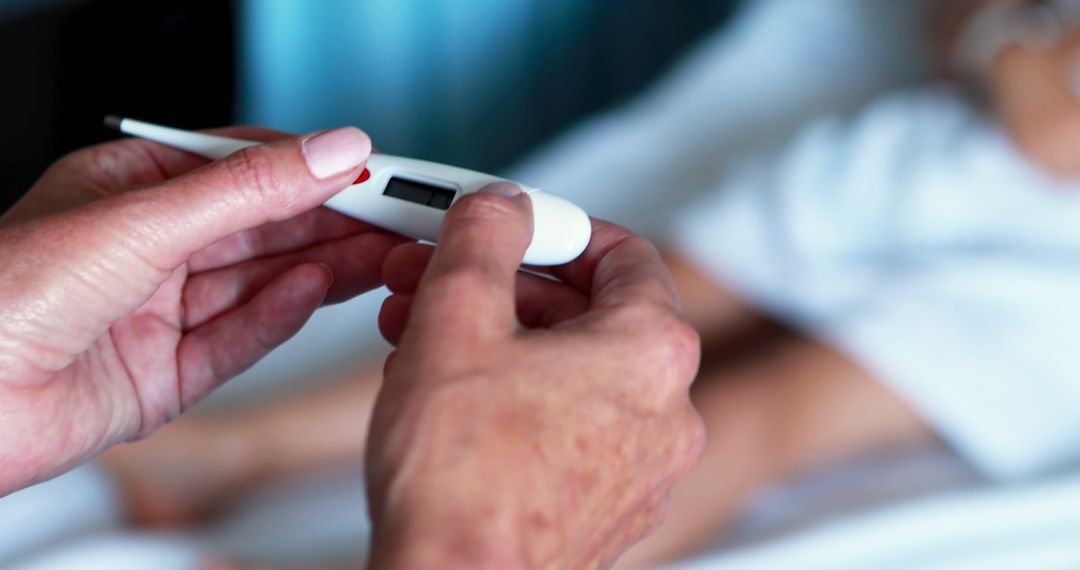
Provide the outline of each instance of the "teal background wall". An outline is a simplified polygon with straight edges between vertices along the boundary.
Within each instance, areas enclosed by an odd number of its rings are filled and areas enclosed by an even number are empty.
[[[367,130],[381,150],[489,170],[499,169],[580,117],[623,98],[643,86],[699,37],[723,23],[734,3],[725,0],[662,2],[641,0],[246,0],[239,4],[240,77],[237,115],[241,120],[297,132],[352,123]]]

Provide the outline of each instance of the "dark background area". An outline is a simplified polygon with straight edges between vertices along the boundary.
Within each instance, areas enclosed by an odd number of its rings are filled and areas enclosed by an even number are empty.
[[[0,149],[0,170],[3,174],[0,190],[3,209],[9,207],[53,161],[68,151],[115,137],[102,126],[102,118],[109,113],[123,113],[187,127],[228,123],[232,115],[235,58],[232,39],[235,11],[231,2],[179,0],[113,0],[96,2],[72,2],[45,9],[29,9],[0,22],[0,71],[7,79],[0,107],[0,121],[5,127]]]
[[[26,191],[49,164],[70,150],[116,137],[100,123],[105,114],[120,114],[187,128],[229,124],[236,115],[238,20],[242,15],[242,3],[219,0],[71,0],[34,5],[28,1],[22,11],[0,11],[0,73],[7,79],[0,95],[0,115],[5,135],[0,143],[0,206],[5,210]],[[589,5],[589,33],[567,48],[546,55],[536,69],[526,70],[519,88],[498,96],[519,98],[507,117],[499,117],[494,126],[477,126],[477,140],[487,141],[486,152],[471,165],[496,171],[579,119],[631,96],[657,76],[675,57],[730,15],[734,1],[688,0],[660,10],[652,0],[598,0]],[[417,152],[439,159],[439,140],[417,141]]]

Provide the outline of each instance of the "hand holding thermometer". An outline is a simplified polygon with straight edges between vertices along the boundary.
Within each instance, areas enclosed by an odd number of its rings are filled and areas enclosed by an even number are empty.
[[[584,251],[591,237],[591,221],[585,212],[569,201],[522,184],[474,171],[431,162],[373,153],[366,163],[366,170],[358,181],[330,199],[324,205],[346,215],[413,238],[435,242],[438,236],[445,212],[459,198],[493,182],[510,182],[518,185],[531,199],[534,216],[534,234],[523,260],[526,264],[542,266],[559,265],[572,261]],[[125,118],[106,117],[106,125],[123,133],[157,142],[214,160],[221,159],[243,148],[262,143],[170,128]]]

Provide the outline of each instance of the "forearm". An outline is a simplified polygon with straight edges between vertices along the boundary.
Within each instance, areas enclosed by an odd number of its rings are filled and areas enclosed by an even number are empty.
[[[377,367],[367,366],[349,376],[338,379],[335,384],[299,399],[289,399],[271,407],[240,416],[236,421],[228,422],[251,447],[259,450],[253,472],[258,479],[270,478],[320,467],[358,461],[363,457],[371,413],[381,382],[381,370]]]
[[[658,532],[626,555],[621,568],[649,568],[684,554],[705,542],[734,518],[754,495],[767,487],[831,463],[884,449],[916,445],[932,438],[932,433],[904,403],[857,365],[825,346],[801,339],[788,339],[777,347],[745,359],[735,366],[715,368],[704,372],[694,386],[693,401],[707,423],[708,445],[697,467],[674,489],[670,518]]]
[[[928,434],[914,414],[894,395],[862,368],[827,346],[797,336],[774,324],[727,286],[716,281],[691,262],[674,254],[664,257],[676,280],[687,316],[702,337],[705,363],[693,390],[695,400],[710,427],[710,449],[723,449],[728,457],[749,454],[756,464],[750,470],[753,478],[771,478],[798,471],[831,458],[847,456],[865,449],[920,438]],[[716,359],[711,354],[735,352],[732,358]],[[769,449],[767,456],[752,450]],[[762,440],[746,442],[749,435]]]
[[[791,347],[777,361],[775,371],[766,382],[769,386],[761,392],[763,423],[769,426],[765,436],[773,445],[775,455],[770,463],[772,476],[778,478],[790,477],[832,463],[884,450],[914,446],[933,440],[933,432],[903,400],[861,367],[833,349],[811,342],[803,342]]]

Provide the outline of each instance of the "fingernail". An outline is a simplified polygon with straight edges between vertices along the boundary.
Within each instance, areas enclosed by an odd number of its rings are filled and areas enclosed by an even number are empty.
[[[370,155],[370,140],[366,134],[354,127],[346,127],[323,132],[305,139],[302,143],[302,151],[311,174],[318,179],[325,179],[357,168]]]
[[[336,278],[333,270],[327,263],[318,262],[315,264],[321,266],[325,270],[329,277],[329,283],[327,289],[333,286]]]
[[[497,182],[485,186],[479,189],[477,193],[497,195],[509,198],[516,198],[524,193],[519,185],[509,182]]]

